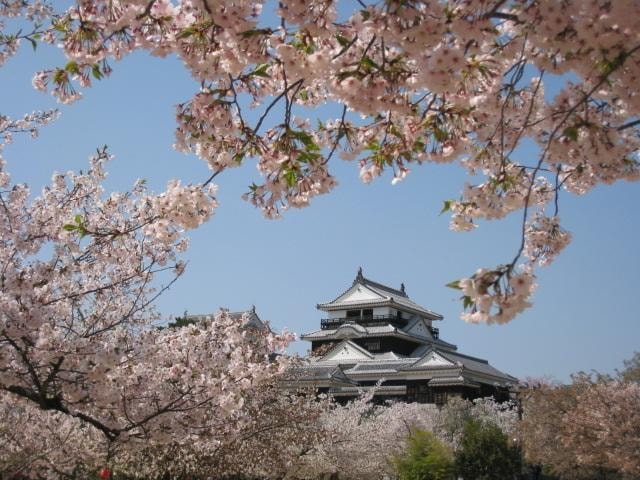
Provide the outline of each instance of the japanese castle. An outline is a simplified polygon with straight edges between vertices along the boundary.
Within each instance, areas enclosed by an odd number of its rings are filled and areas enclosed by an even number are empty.
[[[379,383],[374,395],[377,401],[392,400],[444,404],[449,396],[458,396],[468,399],[493,396],[498,400],[508,399],[510,387],[516,383],[517,379],[494,368],[485,360],[460,353],[456,346],[441,339],[438,328],[432,325],[442,320],[442,316],[413,302],[406,293],[404,283],[397,289],[365,278],[360,268],[351,286],[331,302],[316,305],[328,317],[321,320],[320,329],[302,335],[302,339],[311,342],[311,354],[297,376],[298,384],[312,386],[340,400],[347,400]]]

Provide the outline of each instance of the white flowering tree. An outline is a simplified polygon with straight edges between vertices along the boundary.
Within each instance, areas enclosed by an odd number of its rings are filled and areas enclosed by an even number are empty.
[[[612,379],[606,375],[589,376],[581,374],[574,377],[571,385],[553,385],[543,382],[534,383],[521,392],[523,418],[518,427],[526,459],[533,464],[543,466],[552,473],[568,479],[590,479],[606,475],[612,478],[636,478],[640,471],[640,462],[636,453],[640,447],[638,432],[640,425],[640,417],[637,412],[640,404],[640,385],[634,382]]]
[[[358,479],[380,479],[393,477],[395,472],[391,459],[405,450],[410,433],[415,429],[430,431],[454,450],[459,447],[466,421],[472,419],[494,424],[508,435],[513,435],[517,425],[517,410],[512,403],[498,403],[489,398],[476,400],[472,402],[454,398],[441,408],[433,404],[406,403],[402,402],[385,405],[376,405],[371,402],[372,392],[344,405],[336,405],[321,415],[318,428],[323,432],[318,443],[311,446],[303,457],[298,458],[290,471],[294,478],[318,478],[320,474],[337,475],[341,478]]]
[[[443,210],[452,212],[451,229],[464,231],[476,228],[478,219],[500,219],[515,211],[521,215],[521,242],[505,265],[477,270],[475,274],[449,285],[462,291],[465,321],[503,324],[527,307],[535,284],[534,267],[548,265],[570,240],[570,234],[561,227],[559,216],[561,192],[583,194],[599,184],[638,179],[638,81],[640,74],[637,4],[634,0],[605,1],[557,0],[344,1],[324,0],[283,0],[276,4],[252,0],[167,0],[99,1],[79,0],[66,11],[53,14],[42,7],[32,10],[52,19],[52,27],[36,25],[37,35],[21,34],[24,41],[58,43],[69,60],[66,65],[36,74],[35,88],[51,91],[64,104],[80,99],[82,89],[111,72],[111,62],[141,48],[156,56],[177,55],[202,87],[177,108],[176,148],[200,156],[213,170],[205,185],[226,169],[255,160],[265,181],[251,186],[245,197],[272,219],[288,207],[306,207],[314,196],[330,192],[337,182],[329,171],[335,156],[357,163],[362,180],[369,183],[390,169],[394,183],[403,179],[414,166],[427,162],[457,162],[471,176],[459,199],[447,200]],[[564,87],[551,99],[545,96],[545,80],[559,77]],[[535,141],[537,152],[524,155],[522,144]],[[19,39],[5,40],[5,51],[11,53]],[[317,118],[308,118],[310,108],[317,108]],[[29,4],[25,1],[3,2],[8,5]]]
[[[13,183],[0,156],[0,419],[0,472],[47,476],[85,476],[101,467],[106,477],[114,467],[125,474],[140,471],[142,464],[149,475],[158,476],[170,470],[160,461],[167,452],[177,453],[172,462],[181,466],[183,472],[198,471],[187,455],[194,445],[212,458],[225,446],[257,431],[258,426],[280,432],[283,427],[271,417],[257,415],[256,402],[273,401],[280,409],[295,408],[297,413],[311,419],[310,407],[282,396],[276,403],[273,393],[277,379],[289,362],[283,357],[271,358],[288,344],[292,335],[250,331],[224,311],[207,320],[177,329],[159,329],[153,302],[183,273],[184,265],[178,257],[187,247],[185,232],[208,220],[216,208],[215,186],[184,185],[172,180],[163,193],[153,194],[139,181],[128,192],[107,194],[102,187],[109,155],[105,148],[97,151],[86,173],[53,174],[52,182],[34,197],[27,186]],[[18,120],[0,117],[0,149],[18,133],[37,134],[37,129],[55,118],[56,112],[33,113]],[[2,8],[22,6],[18,2]]]
[[[632,382],[610,381],[591,385],[577,396],[575,407],[564,415],[561,442],[568,449],[574,452],[579,462],[584,465],[614,470],[633,478],[640,476],[640,459],[637,454],[640,449],[640,385]]]
[[[221,424],[228,424],[229,436],[243,425],[245,398],[264,384],[271,384],[286,365],[281,361],[269,362],[269,356],[286,345],[292,337],[244,332],[241,323],[223,312],[207,321],[177,329],[157,329],[152,302],[184,271],[176,255],[187,247],[182,233],[208,219],[215,206],[214,187],[182,186],[174,181],[162,195],[151,194],[138,182],[130,192],[106,195],[101,186],[107,154],[100,150],[86,174],[55,174],[51,185],[31,201],[25,185],[11,185],[9,175],[1,171],[0,212],[0,387],[4,409],[30,416],[37,415],[33,407],[55,414],[39,422],[28,421],[29,430],[8,429],[17,435],[17,442],[4,443],[20,450],[21,434],[36,438],[27,447],[37,453],[30,468],[37,470],[39,457],[44,457],[43,469],[51,462],[39,442],[55,447],[58,438],[42,435],[48,430],[59,436],[67,429],[74,440],[86,435],[71,451],[84,450],[78,458],[63,447],[55,452],[67,461],[92,465],[115,462],[123,449],[131,457],[137,449],[183,441],[211,431],[223,432]],[[207,434],[207,442],[215,446],[226,437]],[[63,428],[46,427],[63,421]]]

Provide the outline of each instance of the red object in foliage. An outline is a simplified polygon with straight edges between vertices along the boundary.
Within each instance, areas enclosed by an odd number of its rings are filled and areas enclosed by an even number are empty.
[[[99,477],[102,479],[109,479],[111,475],[111,471],[108,468],[104,467],[106,468],[102,468],[99,473]]]

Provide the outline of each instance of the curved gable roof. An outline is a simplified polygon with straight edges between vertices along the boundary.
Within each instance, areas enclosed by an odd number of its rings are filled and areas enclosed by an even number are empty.
[[[361,307],[390,306],[413,313],[424,316],[432,320],[442,320],[442,316],[413,302],[408,296],[404,289],[404,284],[399,290],[364,277],[360,269],[352,285],[344,291],[333,300],[325,303],[317,304],[318,309],[327,311]]]
[[[344,340],[332,348],[324,355],[315,362],[326,362],[330,361],[343,362],[347,363],[350,362],[364,360],[370,360],[374,358],[372,354],[362,347],[349,340]]]

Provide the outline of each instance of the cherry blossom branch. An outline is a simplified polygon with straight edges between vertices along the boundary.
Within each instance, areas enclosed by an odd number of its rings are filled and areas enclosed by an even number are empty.
[[[640,45],[637,45],[621,55],[617,58],[615,63],[599,80],[587,93],[566,112],[561,120],[556,125],[549,135],[545,147],[531,176],[531,180],[525,196],[524,203],[521,236],[521,243],[516,255],[513,260],[509,265],[509,271],[513,270],[523,251],[525,246],[526,236],[526,229],[530,199],[536,175],[544,162],[554,139],[566,122],[576,110],[588,100],[608,79],[610,75],[622,67],[627,59],[631,57],[636,51],[640,50]]]
[[[638,119],[633,121],[632,121],[618,127],[617,128],[618,131],[623,131],[627,129],[632,128],[638,125],[640,125],[640,119]]]

